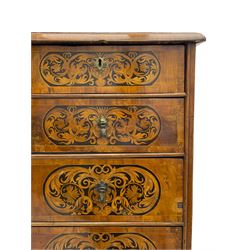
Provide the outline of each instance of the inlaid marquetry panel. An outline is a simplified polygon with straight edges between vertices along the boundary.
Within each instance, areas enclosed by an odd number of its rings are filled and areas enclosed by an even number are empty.
[[[105,159],[84,158],[84,156],[78,157],[73,155],[69,157],[57,155],[59,156],[44,157],[34,156],[32,163],[32,213],[33,221],[125,221],[171,221],[182,222],[183,208],[182,210],[183,194],[183,164],[182,159],[172,159],[162,158],[156,159],[148,158],[144,159],[136,158],[112,159],[109,157]]]
[[[128,145],[132,144],[139,145],[146,145],[155,140],[160,130],[160,119],[156,112],[151,108],[147,106],[54,106],[46,115],[43,122],[46,135],[54,144],[61,145]]]
[[[168,250],[181,249],[182,245],[182,227],[131,227],[126,227],[54,227],[33,227],[32,232],[32,249],[58,250],[67,249],[77,250],[82,249],[102,250],[115,249],[142,249],[146,250],[163,249]]]
[[[144,236],[140,234],[136,233],[124,233],[120,234],[116,233],[86,233],[80,234],[63,234],[58,236],[51,241],[45,248],[46,250],[57,249],[99,249],[107,250],[112,249],[139,249],[152,250],[156,249],[155,245],[151,240]]]
[[[32,46],[32,93],[163,93],[184,92],[184,46],[179,45],[177,46],[146,46],[142,47],[134,46],[39,46]]]
[[[86,215],[91,214],[108,216],[106,215],[144,215],[156,206],[160,197],[160,186],[158,181],[154,174],[148,170],[140,166],[130,166],[122,165],[118,166],[112,165],[98,165],[68,166],[66,165],[55,170],[49,175],[44,184],[44,196],[49,206],[56,212],[63,215]]]
[[[32,135],[33,151],[36,152],[165,152],[183,153],[184,143],[184,99],[169,99],[70,99],[33,99]]]
[[[60,52],[54,51],[56,52],[51,52],[45,55],[41,62],[39,69],[44,80],[51,86],[124,86],[151,85],[157,78],[160,72],[160,65],[155,55],[150,51],[144,51],[140,52],[136,51],[119,52]]]

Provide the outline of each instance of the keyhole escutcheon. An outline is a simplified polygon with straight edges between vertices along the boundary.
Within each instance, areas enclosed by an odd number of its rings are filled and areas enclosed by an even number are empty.
[[[99,57],[98,62],[99,67],[102,67],[102,59],[100,58]]]
[[[96,65],[99,70],[103,70],[102,69],[104,65],[103,58],[100,58],[100,57],[96,59]]]

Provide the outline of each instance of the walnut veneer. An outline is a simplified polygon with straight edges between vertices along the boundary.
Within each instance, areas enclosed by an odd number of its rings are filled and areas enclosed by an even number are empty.
[[[205,41],[205,37],[196,33],[32,33],[32,249],[191,249],[192,209],[192,174],[195,52],[196,44]]]

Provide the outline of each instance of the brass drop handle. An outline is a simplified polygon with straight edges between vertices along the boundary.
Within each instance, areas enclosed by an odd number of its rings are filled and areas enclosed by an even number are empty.
[[[97,184],[95,188],[98,193],[99,193],[99,197],[98,201],[102,203],[103,203],[107,202],[105,201],[106,197],[106,193],[108,189],[108,185],[102,181],[101,182]]]
[[[104,137],[106,136],[106,132],[107,122],[106,118],[103,116],[101,116],[98,121],[98,125],[101,131],[101,136]]]

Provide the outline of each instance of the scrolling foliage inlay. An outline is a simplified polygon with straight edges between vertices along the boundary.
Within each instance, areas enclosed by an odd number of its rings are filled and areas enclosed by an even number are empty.
[[[45,55],[40,64],[40,72],[44,80],[51,86],[139,86],[152,85],[153,83],[158,77],[160,70],[160,65],[155,55],[151,52],[140,52],[130,51],[128,52],[104,52],[100,53],[92,52],[51,52]]]
[[[46,135],[54,144],[61,145],[148,145],[156,139],[160,130],[160,119],[157,113],[151,108],[147,106],[108,106],[104,107],[96,106],[54,106],[46,115],[44,119],[44,130]],[[100,119],[104,119],[105,123],[105,128],[100,127]]]
[[[143,235],[138,233],[84,233],[82,234],[78,233],[73,234],[62,234],[53,239],[48,244],[45,248],[47,250],[51,249],[55,250],[70,249],[76,249],[81,250],[88,249],[98,250],[102,249],[105,250],[118,249],[116,250],[123,249],[138,249],[151,250],[155,250],[156,248],[153,242]]]
[[[111,215],[141,215],[146,213],[153,209],[158,203],[160,196],[160,185],[155,175],[147,169],[143,167],[135,165],[130,166],[124,165],[94,165],[90,166],[84,165],[76,166],[64,166],[57,169],[48,176],[44,184],[44,196],[47,203],[55,212],[64,215],[100,215],[104,216]],[[107,188],[101,194],[99,189],[100,183]]]

